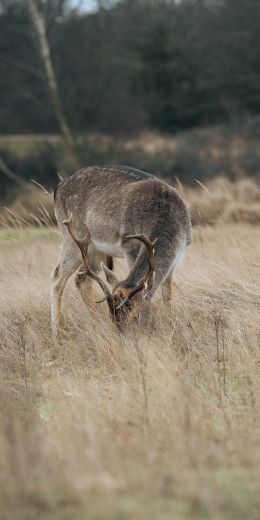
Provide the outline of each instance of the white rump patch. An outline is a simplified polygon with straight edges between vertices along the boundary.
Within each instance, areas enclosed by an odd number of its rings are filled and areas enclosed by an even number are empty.
[[[107,255],[114,256],[114,257],[123,258],[125,257],[125,253],[122,247],[121,242],[112,243],[108,243],[95,240],[92,240],[92,243],[96,250]]]

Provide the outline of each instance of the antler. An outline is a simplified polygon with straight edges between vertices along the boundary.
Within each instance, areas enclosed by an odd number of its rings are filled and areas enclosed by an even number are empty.
[[[153,242],[149,239],[143,234],[137,234],[133,235],[124,236],[126,240],[134,239],[139,240],[144,243],[146,247],[148,255],[148,264],[149,268],[147,273],[140,282],[128,295],[119,305],[117,308],[117,310],[121,309],[133,296],[139,292],[144,289],[146,290],[152,287],[153,278],[154,272],[154,248],[157,238]]]
[[[78,246],[81,252],[85,273],[97,282],[105,295],[105,299],[108,303],[111,313],[115,316],[115,309],[113,303],[114,302],[112,294],[104,281],[90,268],[88,258],[88,248],[91,242],[91,235],[85,223],[86,233],[84,238],[80,240],[76,236],[73,228],[72,217],[72,212],[69,219],[63,221],[63,224],[67,226],[69,232],[72,238]],[[131,290],[127,297],[123,299],[121,303],[116,308],[116,310],[120,310],[135,294],[144,289],[146,290],[151,288],[154,274],[154,246],[157,240],[150,241],[145,235],[142,234],[138,235],[129,235],[125,237],[126,240],[135,239],[140,240],[146,247],[148,255],[148,264],[149,268],[147,273],[135,288]]]
[[[105,295],[105,299],[107,300],[108,304],[112,304],[113,298],[111,293],[105,282],[90,268],[88,258],[88,248],[91,242],[91,235],[85,223],[84,225],[86,229],[86,234],[84,238],[80,240],[76,237],[73,229],[72,218],[72,212],[68,220],[64,220],[62,224],[66,225],[71,236],[78,246],[81,252],[83,261],[84,269],[87,275],[94,279],[98,283]]]

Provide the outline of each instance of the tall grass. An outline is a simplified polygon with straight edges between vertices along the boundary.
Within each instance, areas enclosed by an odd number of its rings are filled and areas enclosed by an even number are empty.
[[[259,482],[260,470],[259,434],[260,418],[260,331],[259,320],[260,266],[259,262],[260,246],[258,227],[247,224],[220,224],[194,229],[194,240],[184,264],[174,277],[175,289],[170,310],[164,306],[159,294],[154,302],[153,319],[148,329],[130,329],[121,336],[109,320],[104,308],[91,303],[88,308],[83,306],[72,281],[66,289],[62,340],[56,343],[51,337],[48,300],[49,276],[58,256],[58,236],[55,230],[39,229],[0,229],[0,325],[1,345],[0,422],[1,514],[3,519],[149,519],[258,519],[260,506]],[[126,267],[118,262],[115,271],[123,273]]]
[[[226,177],[218,177],[203,183],[195,179],[192,187],[182,183],[176,177],[174,184],[190,206],[192,221],[195,226],[213,225],[217,223],[248,223],[252,225],[260,225],[260,191],[259,184],[252,179],[245,178],[232,182]],[[34,225],[48,227],[55,221],[53,206],[53,194],[32,183],[24,192],[20,194],[12,204],[7,207],[2,208],[0,212],[0,226],[9,226],[16,227],[17,225]]]

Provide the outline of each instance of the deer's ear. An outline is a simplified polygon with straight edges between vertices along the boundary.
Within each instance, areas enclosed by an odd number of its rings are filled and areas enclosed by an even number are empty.
[[[102,261],[101,266],[105,274],[107,280],[109,284],[113,287],[119,282],[119,281],[117,277],[114,273],[115,272],[111,271]]]

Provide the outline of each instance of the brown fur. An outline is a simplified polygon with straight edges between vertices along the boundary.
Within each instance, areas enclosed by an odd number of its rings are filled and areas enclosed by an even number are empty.
[[[63,222],[72,213],[77,235],[82,237],[85,231],[83,223],[88,227],[93,243],[109,244],[113,247],[118,244],[128,261],[130,271],[127,277],[118,284],[114,291],[114,295],[123,298],[137,285],[147,272],[147,253],[145,247],[136,240],[126,241],[126,235],[144,234],[152,241],[157,238],[155,249],[155,278],[149,297],[151,298],[159,286],[166,283],[169,287],[167,291],[170,295],[168,278],[171,276],[175,260],[181,251],[191,243],[191,228],[189,212],[185,204],[174,188],[153,176],[141,171],[132,168],[121,166],[113,167],[91,167],[80,170],[60,184],[56,190],[55,205],[55,214],[64,239],[61,257],[59,265],[60,273],[59,282],[54,271],[52,294],[53,322],[56,318],[55,303],[60,301],[62,292],[67,279],[80,265],[80,253],[76,245],[71,238]],[[101,258],[107,264],[110,253],[107,249],[102,254],[93,247],[92,254],[89,249],[90,260],[96,270],[100,270],[99,266]]]

